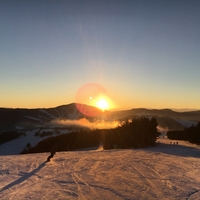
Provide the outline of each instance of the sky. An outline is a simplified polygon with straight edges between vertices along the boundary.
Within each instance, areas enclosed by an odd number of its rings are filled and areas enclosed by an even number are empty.
[[[200,1],[196,0],[161,0],[145,0],[69,0],[65,1],[39,0],[31,1],[0,0],[0,107],[23,108],[47,108],[75,102],[79,90],[89,84],[99,85],[106,93],[110,109],[153,108],[200,109],[200,16]],[[88,101],[93,98],[89,94]]]

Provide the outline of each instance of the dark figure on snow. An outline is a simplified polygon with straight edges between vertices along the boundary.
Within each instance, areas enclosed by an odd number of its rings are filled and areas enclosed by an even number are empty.
[[[56,154],[57,146],[58,148],[58,143],[56,143],[52,148],[50,152],[50,156],[47,158],[47,162],[48,162],[52,159],[50,158],[54,158],[52,157]]]

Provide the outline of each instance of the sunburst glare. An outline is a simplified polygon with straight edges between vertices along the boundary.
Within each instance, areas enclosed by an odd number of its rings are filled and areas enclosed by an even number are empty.
[[[108,102],[103,98],[99,99],[96,103],[96,106],[99,108],[103,111],[105,111],[109,106]]]

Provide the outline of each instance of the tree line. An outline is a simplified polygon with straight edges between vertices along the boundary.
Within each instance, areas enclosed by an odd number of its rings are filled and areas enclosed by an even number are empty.
[[[142,117],[143,118],[134,119],[130,121],[127,121],[120,126],[115,128],[109,129],[99,129],[88,131],[84,130],[71,132],[66,134],[63,134],[48,138],[38,143],[35,147],[31,147],[28,152],[23,150],[21,153],[30,153],[49,152],[53,145],[57,142],[58,146],[57,151],[70,151],[84,148],[95,147],[100,146],[98,145],[102,143],[103,149],[108,149],[119,148],[123,149],[128,148],[141,148],[151,146],[156,146],[156,140],[159,135],[157,131],[157,122],[155,118],[150,119]]]
[[[195,127],[193,124],[193,126],[183,129],[185,130],[180,130],[168,131],[167,134],[168,138],[172,140],[183,140],[200,145],[200,121]]]
[[[25,132],[21,132],[20,130],[20,132],[16,131],[7,131],[0,134],[0,145],[9,141],[19,138],[21,136],[26,136],[26,133]]]

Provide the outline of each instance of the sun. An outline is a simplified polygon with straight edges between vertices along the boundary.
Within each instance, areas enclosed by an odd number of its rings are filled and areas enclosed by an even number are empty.
[[[77,109],[83,114],[87,116],[99,116],[100,111],[104,112],[105,110],[109,110],[114,108],[114,104],[104,87],[96,83],[88,83],[79,88],[79,89],[76,94],[75,100]],[[99,108],[97,109],[93,109],[92,107]],[[87,104],[90,107],[86,107]]]
[[[107,99],[101,98],[96,102],[96,106],[103,111],[105,111],[109,106],[108,102],[105,100]]]

